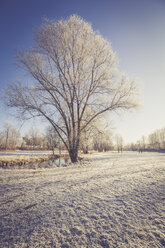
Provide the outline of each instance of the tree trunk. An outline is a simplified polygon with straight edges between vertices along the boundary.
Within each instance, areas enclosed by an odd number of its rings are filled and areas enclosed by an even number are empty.
[[[88,146],[84,147],[83,148],[83,152],[84,154],[88,154]]]
[[[7,129],[6,137],[5,150],[7,150],[8,142],[9,131]]]
[[[78,149],[76,148],[74,149],[70,149],[69,152],[70,158],[72,163],[74,163],[78,162]]]
[[[54,146],[52,146],[53,156],[53,158],[55,154],[54,151]]]

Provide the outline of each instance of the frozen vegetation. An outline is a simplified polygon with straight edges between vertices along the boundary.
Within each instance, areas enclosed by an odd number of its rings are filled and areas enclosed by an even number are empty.
[[[52,151],[23,151],[19,150],[21,151],[0,151],[0,160],[8,161],[12,160],[21,159],[29,158],[40,157],[47,156],[52,154]]]
[[[143,153],[141,154],[128,152],[123,154],[111,153],[94,154],[86,156],[84,160],[75,165],[70,165],[67,167],[55,167],[31,169],[0,169],[0,248],[13,247],[21,248],[26,247],[34,248],[57,247],[85,248],[90,247],[97,248],[101,247],[142,248],[163,248],[165,245],[164,219],[165,215],[164,203],[165,197],[164,191],[165,187],[165,155],[156,153]]]
[[[46,161],[48,161],[54,157],[54,158],[59,156],[59,152],[56,150],[54,153],[55,156],[53,156],[53,152],[52,151],[22,151],[16,150],[18,151],[0,151],[0,167],[6,167],[6,168],[11,166],[13,169],[13,166],[18,168],[23,165],[29,168],[36,168],[39,163],[40,165],[41,168],[41,162]],[[65,152],[62,152],[62,155],[65,155]],[[30,166],[27,166],[28,165]],[[45,165],[44,166],[45,168]]]

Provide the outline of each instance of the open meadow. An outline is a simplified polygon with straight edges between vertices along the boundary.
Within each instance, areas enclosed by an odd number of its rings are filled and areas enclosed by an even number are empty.
[[[57,167],[50,164],[49,168],[39,168],[31,169],[25,168],[21,169],[15,168],[0,169],[0,247],[3,248],[47,248],[51,247],[64,248],[85,248],[89,247],[96,248],[107,247],[114,248],[118,247],[125,248],[161,248],[165,247],[165,154],[157,153],[149,153],[125,152],[121,154],[113,152],[95,153],[84,156],[83,160],[76,164],[65,167]]]

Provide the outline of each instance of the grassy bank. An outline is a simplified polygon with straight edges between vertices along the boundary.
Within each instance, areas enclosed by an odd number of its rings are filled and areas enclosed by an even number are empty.
[[[53,155],[51,151],[44,151],[46,152],[40,151],[8,151],[2,152],[1,150],[0,155],[0,167],[16,166],[14,165],[20,166],[29,164],[40,163],[47,161],[53,160],[62,157],[66,156],[67,155],[63,153],[61,154],[56,153]]]

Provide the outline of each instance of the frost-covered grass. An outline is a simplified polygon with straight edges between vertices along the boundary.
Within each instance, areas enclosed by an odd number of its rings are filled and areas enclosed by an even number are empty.
[[[42,157],[48,156],[52,154],[52,151],[20,151],[22,150],[18,151],[18,150],[16,151],[0,151],[0,161],[8,161],[15,160],[28,159]]]
[[[165,155],[156,153],[125,153],[121,154],[113,153],[104,153],[85,156],[85,160],[79,164],[66,167],[52,168],[14,170],[8,169],[0,169],[0,248],[13,247],[28,247],[32,248],[49,247],[80,247],[87,248],[85,247],[136,248],[160,248],[165,246],[165,234],[164,229],[165,219],[165,180]]]
[[[28,164],[31,168],[36,167],[36,164],[33,163],[40,163],[44,161],[48,161],[52,159],[53,158],[61,157],[66,155],[66,153],[64,150],[60,155],[59,152],[57,149],[54,152],[54,157],[52,151],[15,151],[0,151],[0,167],[16,167],[14,166],[21,167],[19,166],[23,167],[23,166]]]

